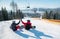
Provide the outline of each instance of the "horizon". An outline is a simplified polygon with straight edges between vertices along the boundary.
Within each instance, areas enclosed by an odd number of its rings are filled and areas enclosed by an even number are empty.
[[[59,6],[60,0],[14,0],[14,2],[18,5],[18,9],[27,9],[27,6],[30,6],[30,8],[60,8],[60,4]],[[11,10],[12,9],[10,5],[10,2],[11,4],[12,0],[0,0],[0,10],[2,6],[3,7],[6,7],[7,10]]]

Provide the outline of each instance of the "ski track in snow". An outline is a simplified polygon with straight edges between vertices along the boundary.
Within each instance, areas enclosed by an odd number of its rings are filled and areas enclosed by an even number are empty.
[[[10,29],[10,26],[13,20],[9,21],[0,22],[0,39],[60,39],[60,26],[55,24],[49,23],[43,20],[36,20],[29,18],[24,19],[22,20],[26,22],[27,19],[30,19],[32,23],[32,25],[36,26],[36,29],[32,29],[28,31],[24,29],[21,30],[23,31],[19,30],[14,32]],[[19,26],[21,24],[20,22]],[[18,21],[17,19],[16,22]]]

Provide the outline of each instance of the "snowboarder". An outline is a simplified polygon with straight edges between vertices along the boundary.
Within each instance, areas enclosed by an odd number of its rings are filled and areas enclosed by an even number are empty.
[[[29,19],[28,21],[27,19],[27,22],[24,22],[21,20],[24,25],[24,27],[26,30],[30,30],[28,29],[32,28],[32,24]]]
[[[10,27],[13,31],[16,31],[17,30],[16,26],[20,23],[20,21],[17,23],[14,22],[16,21],[13,21]]]

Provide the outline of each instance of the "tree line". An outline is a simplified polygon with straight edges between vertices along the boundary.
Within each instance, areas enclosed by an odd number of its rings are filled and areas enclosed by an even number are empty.
[[[44,16],[43,14],[43,18],[48,19],[53,19],[56,20],[54,19],[60,20],[60,13],[58,11],[54,11],[50,10],[51,11],[45,11]]]
[[[0,11],[0,21],[10,20],[15,19],[21,19],[25,16],[24,15],[21,10],[16,10],[18,11],[14,12],[11,10],[12,11],[7,11],[6,8],[2,8]]]

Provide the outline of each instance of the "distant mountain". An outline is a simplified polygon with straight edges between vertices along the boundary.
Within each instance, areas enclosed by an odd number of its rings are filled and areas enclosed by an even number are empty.
[[[51,10],[56,11],[60,11],[60,8],[34,8],[30,9],[26,9],[21,11],[33,11],[35,9],[38,11],[46,11],[47,9],[47,11]]]

